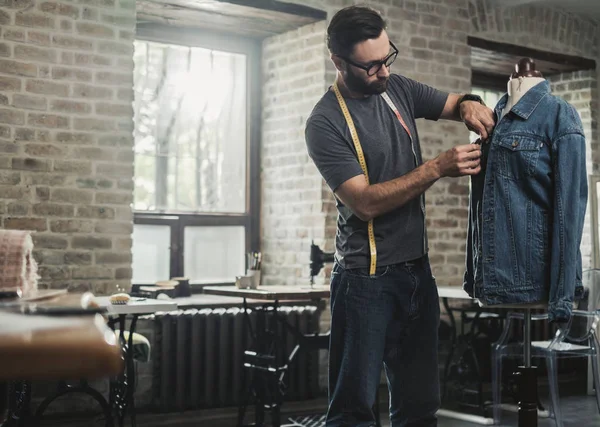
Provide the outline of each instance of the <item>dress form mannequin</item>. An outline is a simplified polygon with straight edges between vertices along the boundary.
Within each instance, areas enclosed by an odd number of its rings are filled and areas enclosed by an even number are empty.
[[[530,58],[522,58],[515,66],[515,72],[512,73],[507,86],[508,99],[505,107],[502,112],[502,117],[504,117],[518,102],[527,91],[544,80],[542,73],[535,69],[535,62]]]
[[[502,117],[508,113],[530,89],[545,80],[541,72],[537,70],[534,60],[530,58],[522,58],[515,66],[515,70],[511,75],[507,85],[507,92],[508,96],[507,103],[502,112]],[[541,301],[536,304],[523,304],[501,305],[496,307],[509,308],[545,308],[546,301]],[[477,303],[482,307],[486,306],[485,302],[476,299]]]
[[[518,398],[518,427],[538,427],[537,367],[532,365],[531,354],[531,322],[533,309],[547,309],[548,305],[547,301],[540,301],[536,303],[508,304],[495,305],[494,308],[500,308],[523,312],[523,356],[522,363],[513,374],[517,382]],[[543,74],[536,69],[534,60],[530,58],[522,58],[515,66],[515,70],[511,75],[507,85],[507,92],[508,96],[507,103],[501,114],[501,118],[508,114],[511,110],[531,88],[544,81]],[[495,404],[500,401],[500,388],[495,386],[493,391],[494,397],[494,418],[498,419],[500,407]],[[476,298],[477,303],[483,308],[487,305]],[[496,382],[501,380],[496,378]]]

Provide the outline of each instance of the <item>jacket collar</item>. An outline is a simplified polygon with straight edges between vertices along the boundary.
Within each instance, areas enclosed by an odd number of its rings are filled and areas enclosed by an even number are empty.
[[[550,93],[550,83],[546,80],[539,83],[527,91],[527,92],[510,110],[523,119],[528,119],[529,117],[537,107],[543,98]],[[503,110],[508,100],[508,94],[505,94],[499,102],[497,108],[500,113]]]

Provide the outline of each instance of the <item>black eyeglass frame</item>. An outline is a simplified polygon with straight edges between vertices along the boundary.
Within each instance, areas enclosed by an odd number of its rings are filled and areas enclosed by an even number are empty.
[[[390,67],[396,59],[399,52],[396,46],[390,40],[389,45],[395,50],[388,55],[385,59],[377,61],[373,61],[366,65],[361,64],[353,61],[348,58],[343,56],[337,55],[339,57],[349,64],[366,71],[368,76],[372,76],[378,73],[382,66]],[[387,63],[389,62],[391,58],[391,62]],[[375,69],[375,71],[372,70]]]

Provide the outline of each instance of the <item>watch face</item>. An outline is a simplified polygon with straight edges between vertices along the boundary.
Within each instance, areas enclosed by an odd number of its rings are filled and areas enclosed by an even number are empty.
[[[483,101],[481,97],[477,95],[466,94],[468,95],[464,95],[461,101],[475,101],[483,104]]]

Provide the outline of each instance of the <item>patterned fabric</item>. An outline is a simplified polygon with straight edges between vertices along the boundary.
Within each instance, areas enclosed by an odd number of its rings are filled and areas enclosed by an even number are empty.
[[[12,230],[0,230],[0,290],[21,290],[24,296],[37,289],[37,282],[39,277],[37,273],[37,264],[32,255],[33,247],[33,243],[30,231]]]

